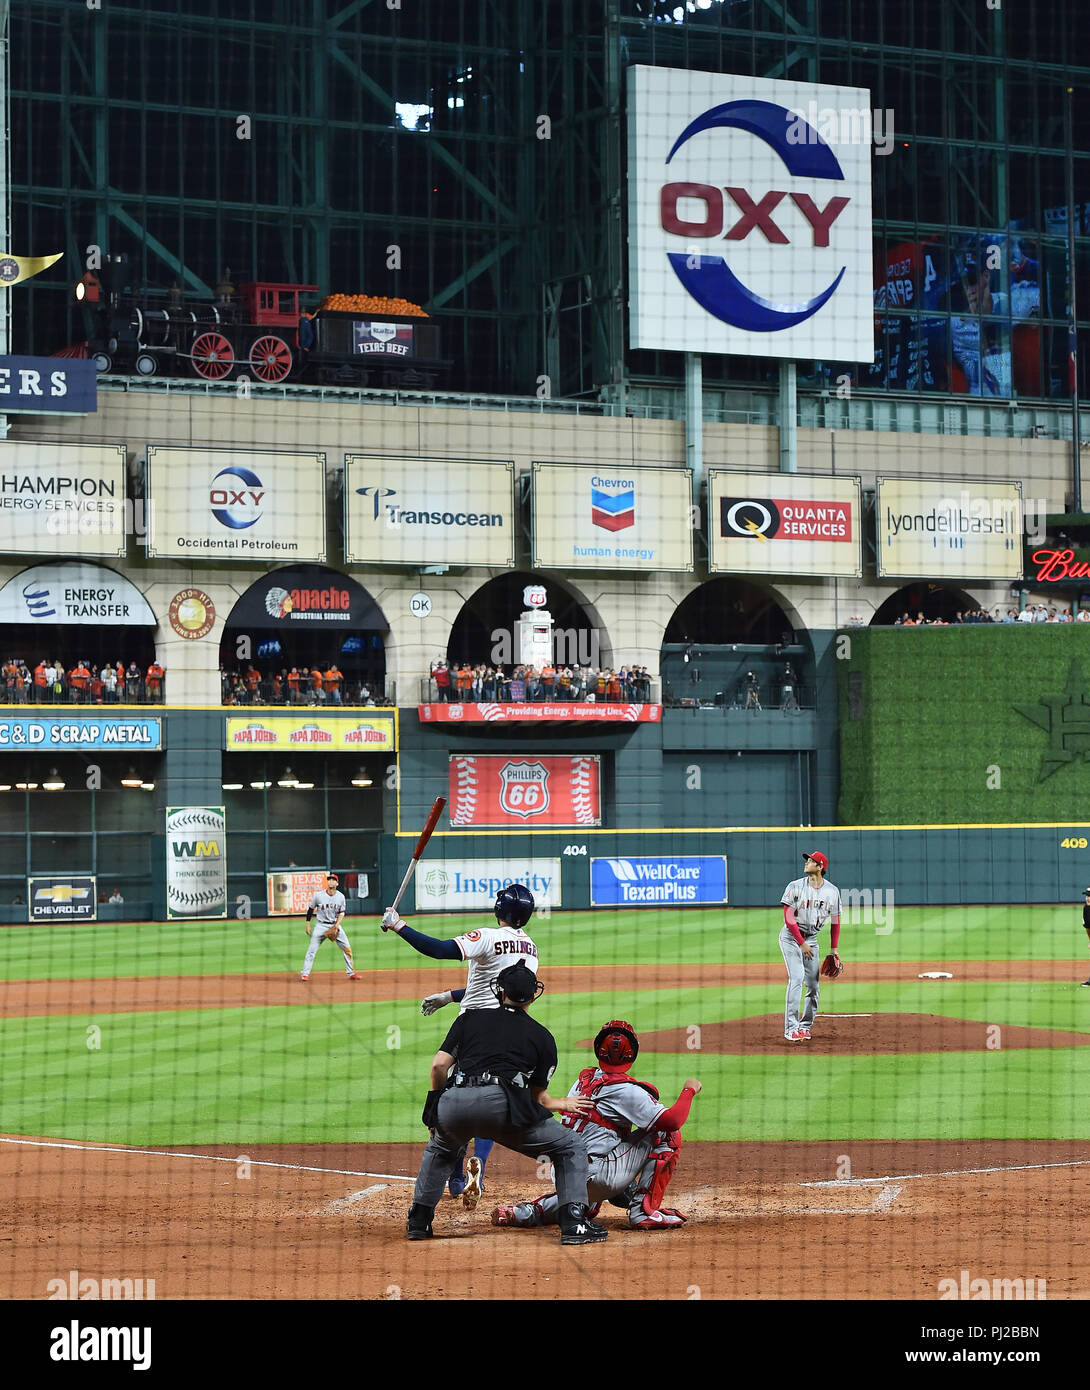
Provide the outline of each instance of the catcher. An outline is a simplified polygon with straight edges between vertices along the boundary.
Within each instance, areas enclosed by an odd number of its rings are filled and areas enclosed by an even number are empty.
[[[345,963],[347,977],[352,980],[358,980],[362,977],[354,971],[352,951],[349,941],[341,925],[346,909],[346,899],[339,889],[339,879],[335,873],[329,872],[326,877],[326,889],[314,894],[306,914],[305,932],[311,938],[300,977],[303,983],[309,978],[319,946],[323,940],[333,940],[340,947]],[[317,930],[312,930],[310,922],[317,917]]]
[[[822,852],[806,852],[804,857],[804,876],[788,883],[780,900],[784,908],[784,925],[779,934],[779,943],[788,973],[784,1021],[784,1037],[789,1042],[810,1041],[812,1027],[817,1015],[821,976],[835,979],[843,969],[837,951],[840,931],[841,901],[838,888],[823,877],[828,867],[828,857]],[[816,947],[818,934],[825,921],[831,921],[831,952],[820,965]],[[802,997],[805,987],[805,1005]]]
[[[588,1158],[587,1186],[591,1218],[596,1217],[604,1201],[627,1212],[630,1226],[647,1232],[680,1227],[687,1219],[680,1211],[662,1206],[663,1194],[676,1168],[681,1148],[681,1128],[687,1119],[693,1098],[703,1088],[696,1078],[687,1080],[676,1103],[668,1109],[661,1104],[656,1087],[627,1075],[639,1052],[639,1042],[632,1025],[620,1019],[604,1023],[593,1042],[597,1065],[583,1070],[568,1095],[591,1102],[588,1112],[561,1114],[561,1123],[581,1136]],[[556,1191],[529,1202],[493,1209],[491,1220],[494,1226],[532,1227],[558,1224],[559,1201]]]

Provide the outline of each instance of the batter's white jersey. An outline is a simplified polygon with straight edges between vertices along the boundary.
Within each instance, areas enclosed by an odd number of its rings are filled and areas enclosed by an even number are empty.
[[[343,894],[338,891],[331,895],[324,890],[320,890],[312,896],[309,908],[314,908],[319,926],[327,928],[336,924],[341,914],[346,912],[346,900]]]
[[[839,919],[841,912],[841,902],[839,889],[827,880],[823,881],[820,888],[813,888],[808,877],[804,876],[788,884],[781,898],[781,903],[792,907],[801,935],[805,938],[815,936],[824,924],[831,919]]]
[[[522,929],[498,924],[496,927],[474,930],[454,938],[464,959],[469,967],[466,987],[460,1010],[498,1008],[499,1005],[491,985],[502,971],[521,960],[536,975],[538,968],[538,953],[536,945]]]

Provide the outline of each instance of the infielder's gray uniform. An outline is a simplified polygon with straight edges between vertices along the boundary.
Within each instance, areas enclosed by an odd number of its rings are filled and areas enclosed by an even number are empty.
[[[788,973],[784,1021],[784,1036],[788,1037],[800,1028],[810,1029],[816,1016],[820,989],[820,973],[821,958],[817,941],[818,932],[827,921],[841,917],[840,889],[825,879],[817,890],[812,887],[806,875],[787,884],[780,902],[792,908],[801,936],[813,949],[813,956],[807,961],[785,922],[779,934],[779,943]],[[802,992],[805,984],[806,1002],[802,1008]]]
[[[339,890],[330,895],[325,889],[314,894],[308,908],[315,910],[316,920],[311,932],[310,941],[301,974],[304,979],[310,974],[318,950],[324,938],[324,933],[342,917],[346,910],[346,899]],[[334,941],[341,949],[347,973],[351,977],[353,969],[350,941],[341,926]]]

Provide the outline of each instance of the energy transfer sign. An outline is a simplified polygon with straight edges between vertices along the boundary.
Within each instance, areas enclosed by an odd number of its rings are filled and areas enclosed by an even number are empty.
[[[628,72],[629,236],[631,347],[757,356],[871,362],[874,354],[872,291],[871,160],[872,117],[868,90],[636,65]]]

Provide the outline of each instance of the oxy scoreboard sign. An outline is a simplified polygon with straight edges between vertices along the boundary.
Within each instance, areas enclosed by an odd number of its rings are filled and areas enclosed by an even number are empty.
[[[251,563],[261,559],[324,562],[326,555],[325,456],[322,452],[284,452],[178,448],[150,445],[147,452],[148,556],[229,560]]]
[[[873,361],[870,94],[862,89],[638,66],[628,69],[629,264],[631,347],[864,362]]]
[[[124,557],[126,553],[126,451],[122,445],[81,445],[0,442],[0,552],[48,556],[51,560],[63,556]]]
[[[533,566],[560,570],[585,569],[611,571],[693,571],[693,528],[690,522],[692,476],[690,470],[664,467],[576,464],[532,463],[533,496]]]
[[[514,566],[514,463],[348,454],[345,460],[345,510],[346,564],[437,564],[510,568]]]
[[[727,862],[725,856],[689,856],[677,858],[643,857],[591,858],[591,906],[726,904],[727,900]]]
[[[89,717],[71,716],[42,717],[26,716],[0,717],[0,753],[36,748],[79,751],[128,750],[157,751],[163,749],[162,722],[159,718],[108,716]]]
[[[95,876],[70,875],[34,877],[28,879],[27,903],[30,922],[45,921],[97,921],[97,890]]]
[[[1023,511],[1021,482],[1004,483],[961,479],[944,480],[876,477],[876,569],[879,578],[904,578],[1021,580],[1023,576]]]
[[[811,476],[779,473],[749,473],[723,469],[708,469],[709,571],[716,572],[862,577],[861,518],[861,483],[858,477]]]

